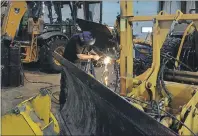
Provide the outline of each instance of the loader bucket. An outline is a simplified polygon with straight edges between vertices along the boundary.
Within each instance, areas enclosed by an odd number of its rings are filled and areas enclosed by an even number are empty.
[[[79,69],[61,56],[55,53],[54,52],[54,56],[64,67],[64,72],[62,73],[61,88],[66,88],[62,90],[61,95],[65,95],[66,100],[59,114],[59,121],[62,135],[94,135],[101,136],[105,135],[112,136],[132,136],[151,135],[156,136],[161,135],[168,136],[172,136],[176,135],[173,131],[169,129],[162,125],[152,118],[143,112],[139,110],[133,106],[126,100],[106,87],[98,81],[83,71]]]

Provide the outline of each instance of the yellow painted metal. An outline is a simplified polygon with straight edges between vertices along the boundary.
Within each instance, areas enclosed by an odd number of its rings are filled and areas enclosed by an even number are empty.
[[[169,29],[171,25],[171,23],[166,21],[164,22],[158,22],[158,20],[157,19],[154,25],[153,38],[153,62],[151,67],[152,71],[152,73],[149,77],[146,82],[146,87],[150,90],[152,91],[152,97],[155,101],[156,97],[156,85],[157,77],[160,66],[160,49],[162,46],[166,36],[167,36]],[[160,27],[163,27],[161,30]]]
[[[133,57],[132,48],[133,50],[132,41],[132,36],[131,25],[128,21],[128,17],[132,16],[132,6],[133,2],[131,1],[121,1],[120,4],[121,8],[121,12],[120,29],[120,42],[121,46],[120,68],[121,80],[120,78],[121,84],[120,96],[121,95],[126,96],[127,92],[126,89],[132,85],[132,78],[122,78],[125,77],[133,77]],[[127,7],[127,8],[124,7],[128,6]]]
[[[163,20],[165,21],[160,21],[155,18],[154,20],[153,33],[153,61],[152,65],[150,69],[144,73],[143,74],[144,76],[139,75],[141,76],[138,77],[142,77],[142,84],[129,93],[128,96],[132,96],[133,95],[137,96],[142,94],[146,91],[152,92],[152,99],[154,99],[155,100],[157,96],[156,91],[156,85],[157,77],[160,66],[160,50],[170,29],[172,22],[173,21],[169,21]],[[161,16],[163,15],[158,15]]]
[[[54,115],[51,113],[50,112],[51,123],[53,120],[54,126],[54,132],[58,134],[60,133],[59,123],[58,122]]]
[[[194,89],[194,93],[193,96],[190,100],[183,108],[181,114],[183,119],[185,117],[185,113],[189,110],[187,109],[191,108],[193,105],[194,107],[197,106],[198,102],[198,87],[195,91]]]
[[[34,22],[36,21],[33,21],[33,18],[29,18],[28,21],[28,28],[31,30],[29,30],[31,33],[32,37],[31,42],[29,46],[22,46],[20,47],[24,48],[25,52],[24,56],[26,57],[23,59],[22,60],[23,63],[37,62],[39,58],[38,51],[39,53],[39,50],[37,44],[37,35],[40,34],[40,28],[41,30],[40,26],[41,28],[40,24],[42,24],[42,21],[39,17],[38,21]]]
[[[160,67],[160,51],[167,36],[171,28],[171,25],[180,20],[192,20],[197,27],[198,25],[198,14],[184,14],[178,10],[175,15],[171,15],[161,12],[155,16],[134,16],[126,15],[129,8],[132,9],[127,2],[121,1],[121,11],[120,34],[121,40],[121,54],[119,62],[120,62],[121,84],[121,95],[125,95],[129,89],[131,91],[126,95],[137,99],[141,98],[145,100],[156,100],[154,101],[164,100],[164,104],[163,109],[166,110],[173,108],[173,113],[180,121],[184,121],[185,125],[189,127],[194,133],[198,133],[198,114],[197,110],[198,102],[197,104],[198,99],[197,92],[192,98],[191,92],[198,89],[198,86],[189,85],[185,84],[169,82],[166,82],[166,87],[171,94],[172,98],[171,102],[167,99],[165,94],[163,92],[163,96],[160,96],[156,86],[158,74]],[[130,76],[127,75],[127,71],[133,70],[133,66],[128,67],[128,63],[133,63],[133,61],[128,62],[127,57],[133,58],[133,53],[130,49],[130,51],[127,43],[129,43],[131,38],[134,41],[130,43],[132,48],[134,43],[137,43],[138,41],[132,38],[132,34],[128,32],[127,25],[130,21],[132,23],[136,21],[154,21],[152,45],[153,49],[153,55],[152,53],[153,59],[152,66],[142,74],[136,77]],[[180,131],[179,129],[179,134],[184,135],[193,135],[185,126],[181,126]],[[162,124],[168,127],[176,122],[169,118],[162,120]],[[137,104],[133,104],[138,108],[144,107],[147,105]],[[126,84],[126,81],[133,82],[129,85]],[[182,112],[178,109],[184,105]],[[141,85],[138,85],[139,81],[141,81]],[[192,108],[189,110],[189,106]]]
[[[167,117],[163,118],[160,122],[160,123],[169,128],[172,124],[173,120],[173,119],[169,117]]]
[[[19,26],[21,20],[27,9],[27,5],[26,1],[9,1],[8,8],[7,6],[7,11],[4,18],[2,28],[2,35],[6,34],[12,38],[13,40],[15,36],[17,29]],[[25,52],[24,54],[25,58],[21,60],[23,61],[21,62],[28,63],[33,62],[37,62],[38,60],[38,52],[37,39],[37,35],[40,34],[40,30],[42,30],[41,25],[42,23],[43,25],[43,20],[39,18],[38,21],[34,22],[32,18],[29,18],[28,21],[28,29],[32,29],[31,32],[32,37],[31,42],[29,46],[25,45],[20,46],[23,48],[24,48]]]
[[[170,14],[172,15],[168,14],[160,15],[161,13],[155,16],[137,16],[131,17],[130,16],[129,21],[133,22],[146,21],[151,21],[155,18],[160,21],[167,20],[167,21],[171,21],[175,20],[175,17],[177,17],[177,14]],[[198,14],[185,14],[181,15],[181,16],[179,20],[197,20],[198,16]]]
[[[45,124],[49,124],[50,111],[51,109],[50,110],[51,106],[50,98],[49,96],[45,96],[39,95],[39,96],[32,100],[32,106],[34,110],[37,114],[38,117],[43,120]]]
[[[186,20],[190,19],[191,20],[195,20],[195,17],[198,17],[198,15],[196,15],[188,14],[192,16],[190,17],[178,10],[175,15],[171,15],[165,14],[162,12],[160,12],[157,16],[149,17],[143,17],[145,16],[140,17],[136,16],[132,17],[128,17],[129,21],[148,21],[152,20],[154,21],[153,32],[153,40],[152,38],[153,44],[152,42],[153,50],[153,62],[151,68],[146,71],[141,75],[140,75],[132,80],[137,79],[142,81],[141,85],[140,85],[136,87],[134,86],[133,86],[129,88],[133,88],[128,94],[129,98],[131,96],[137,96],[145,94],[148,95],[151,91],[152,97],[152,99],[156,100],[159,99],[159,95],[157,93],[156,86],[157,76],[159,71],[160,65],[160,50],[163,45],[164,42],[174,20],[176,21],[181,20]],[[136,42],[138,41],[133,40]],[[196,18],[197,19],[198,21],[198,18]],[[146,91],[147,93],[144,92]]]
[[[183,108],[181,114],[181,120],[184,120],[184,124],[189,128],[196,134],[198,134],[198,88],[196,91],[195,89],[195,93],[194,95],[190,100]],[[183,125],[179,131],[179,134],[182,135],[192,135],[192,133],[184,126]]]
[[[1,118],[2,122],[2,133],[0,134],[5,135],[22,135],[20,136],[25,135],[33,135],[31,136],[35,135],[34,130],[32,130],[27,122],[23,116],[23,115],[8,114],[6,115]],[[35,127],[38,129],[37,127],[39,126]],[[40,132],[39,130],[38,132]],[[41,134],[42,136],[42,133]]]
[[[37,62],[38,60],[38,50],[37,41],[37,37],[36,36],[32,34],[32,38],[31,45],[29,46],[21,46],[22,49],[23,47],[25,51],[24,55],[25,57],[26,58],[22,59],[23,64],[24,63]]]
[[[197,89],[198,89],[198,86],[186,84],[179,83],[173,82],[165,82],[166,87],[169,91],[171,93],[172,97],[171,107],[175,109],[179,109],[179,107],[184,105],[189,102],[192,97],[192,92]]]
[[[19,26],[21,20],[27,9],[27,5],[26,1],[9,1],[8,8],[7,6],[7,11],[4,18],[1,32],[2,32],[2,35],[6,34],[12,38],[13,40],[16,34],[17,29]],[[28,63],[30,62],[34,62],[38,61],[38,52],[37,39],[36,34],[37,36],[40,32],[40,24],[41,20],[40,19],[36,22],[34,22],[32,18],[30,18],[28,24],[31,22],[32,22],[32,29],[33,29],[32,33],[32,37],[31,44],[30,46],[25,46],[23,45],[20,47],[25,48],[25,57],[26,58],[22,59],[22,62]]]
[[[3,35],[6,34],[14,39],[16,32],[16,31],[19,26],[21,19],[25,13],[27,9],[27,5],[25,1],[9,1],[9,4],[7,10],[8,10],[5,15],[3,22],[1,34]]]
[[[2,135],[44,135],[48,132],[53,132],[52,135],[57,135],[60,131],[57,121],[53,115],[50,111],[51,107],[51,101],[49,95],[41,93],[37,96],[29,99],[21,103],[15,108],[13,112],[8,113],[2,117]]]
[[[191,129],[193,133],[194,132],[197,136],[198,132],[198,126],[197,128],[198,124],[198,111],[197,107],[192,107],[186,118],[185,122],[184,123],[187,127]],[[185,126],[181,126],[183,127],[179,130],[179,134],[182,135],[186,136],[187,135],[192,135],[192,134]]]
[[[131,103],[133,106],[142,111],[144,111],[143,107],[140,105],[136,103]]]
[[[184,45],[184,41],[185,41],[187,35],[191,32],[193,32],[191,31],[195,29],[194,22],[191,22],[185,30],[185,31],[182,38],[178,51],[176,59],[179,60],[183,45]],[[176,61],[175,63],[176,69],[178,66],[178,61]]]

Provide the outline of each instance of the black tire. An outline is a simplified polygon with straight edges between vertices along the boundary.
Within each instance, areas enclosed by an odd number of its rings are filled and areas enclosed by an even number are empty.
[[[168,37],[165,41],[161,49],[161,56],[162,54],[161,59],[161,64],[163,61],[163,59],[168,59],[162,55],[164,54],[167,54],[175,58],[176,58],[180,44],[181,40],[180,38],[170,37]],[[172,68],[174,67],[174,63],[173,62],[169,62],[167,65],[168,68]],[[170,59],[172,58],[167,58]]]
[[[162,47],[161,52],[162,53],[171,53],[169,55],[173,56],[174,57],[178,56],[177,55],[178,49],[181,42],[181,39],[179,38],[172,37],[168,37],[165,41]]]
[[[40,49],[40,56],[39,61],[40,59],[40,65],[42,70],[48,73],[60,73],[62,68],[62,67],[59,63],[59,66],[54,59],[52,55],[52,52],[58,49],[63,50],[61,51],[62,55],[63,55],[65,47],[68,41],[67,39],[62,39],[55,37],[57,38],[50,38],[46,43],[46,45],[42,46]],[[50,49],[48,48],[49,46],[50,48]]]

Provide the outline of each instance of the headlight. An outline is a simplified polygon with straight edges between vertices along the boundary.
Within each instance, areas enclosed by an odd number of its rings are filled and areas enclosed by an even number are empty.
[[[66,33],[66,29],[63,29],[62,32],[65,33]]]
[[[105,56],[103,63],[106,65],[110,63],[111,61],[111,59],[108,55],[106,58]]]

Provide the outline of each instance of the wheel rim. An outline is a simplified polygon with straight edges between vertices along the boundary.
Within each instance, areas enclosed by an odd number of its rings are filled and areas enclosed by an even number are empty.
[[[63,56],[64,52],[64,47],[58,47],[53,51],[55,52],[62,56]],[[55,64],[59,66],[61,65],[54,57],[53,59]]]

